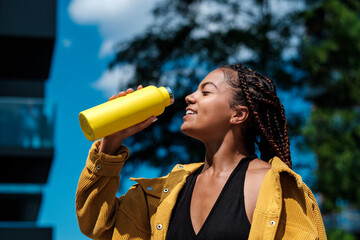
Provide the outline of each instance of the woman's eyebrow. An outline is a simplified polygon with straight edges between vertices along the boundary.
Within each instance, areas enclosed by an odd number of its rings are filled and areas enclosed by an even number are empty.
[[[205,82],[201,84],[200,88],[202,89],[207,85],[209,84],[212,85],[217,89],[217,86],[212,82]]]

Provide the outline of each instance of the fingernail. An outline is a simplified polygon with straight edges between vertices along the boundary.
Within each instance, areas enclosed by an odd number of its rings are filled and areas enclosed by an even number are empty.
[[[159,119],[155,117],[156,118],[152,121],[155,122]]]

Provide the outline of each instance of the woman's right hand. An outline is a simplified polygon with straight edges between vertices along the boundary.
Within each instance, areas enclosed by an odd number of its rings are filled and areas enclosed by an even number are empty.
[[[122,144],[123,140],[127,138],[144,129],[149,126],[155,121],[158,119],[154,116],[153,116],[142,122],[128,128],[124,129],[120,131],[107,136],[102,139],[100,145],[99,152],[101,152],[112,155],[116,154],[117,152],[120,148]],[[109,98],[109,101],[116,99],[116,98],[125,96],[134,92],[134,90],[130,88],[125,91],[121,92],[120,91],[117,95],[113,95],[113,96]],[[137,89],[138,90],[144,88],[140,84]]]

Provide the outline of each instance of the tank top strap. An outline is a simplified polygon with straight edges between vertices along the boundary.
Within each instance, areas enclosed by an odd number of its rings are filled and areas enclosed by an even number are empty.
[[[237,172],[239,169],[243,169],[244,173],[245,172],[247,171],[247,167],[250,162],[256,158],[258,157],[255,155],[249,155],[251,156],[247,156],[242,159],[241,160],[235,168],[233,172]],[[242,166],[243,166],[246,165],[246,168],[242,168]]]

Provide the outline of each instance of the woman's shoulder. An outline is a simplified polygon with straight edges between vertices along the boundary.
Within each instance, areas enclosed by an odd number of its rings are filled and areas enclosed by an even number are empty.
[[[253,173],[262,174],[266,173],[271,169],[274,174],[279,174],[285,172],[290,174],[291,175],[298,177],[299,175],[286,165],[280,158],[276,156],[272,158],[267,162],[263,160],[256,158],[252,161],[250,163],[248,169],[248,171],[252,171]]]
[[[256,158],[250,162],[248,168],[247,173],[253,175],[261,176],[265,176],[267,173],[271,168],[271,164],[268,163],[258,158]]]
[[[274,157],[267,162],[260,159],[255,159],[250,163],[248,168],[247,175],[248,179],[254,183],[254,185],[260,188],[260,185],[268,189],[275,189],[291,190],[295,187],[302,191],[307,189],[306,184],[302,181],[302,177],[286,165],[279,157]]]
[[[250,162],[247,170],[246,177],[252,184],[252,186],[257,188],[260,189],[260,187],[265,176],[271,168],[271,165],[268,163],[260,159],[256,158]]]

